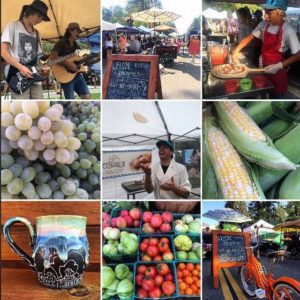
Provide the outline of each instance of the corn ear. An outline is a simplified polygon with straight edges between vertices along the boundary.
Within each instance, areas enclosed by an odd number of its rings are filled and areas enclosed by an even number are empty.
[[[237,150],[248,160],[266,168],[280,170],[284,169],[289,170],[295,170],[297,166],[285,156],[275,148],[271,140],[235,101],[227,101],[225,102],[215,102],[215,106],[218,114],[221,127]]]
[[[284,180],[280,188],[279,193],[279,199],[294,199],[292,200],[300,199],[300,167],[295,170],[290,172]]]
[[[278,139],[289,131],[297,125],[295,122],[287,121],[289,120],[280,119],[276,119],[267,125],[262,128],[264,129],[262,129],[273,141]]]
[[[204,143],[207,148],[218,184],[222,199],[238,199],[253,200],[255,199],[260,200],[265,198],[257,180],[254,176],[253,172],[243,163],[242,159],[222,130],[215,125],[213,118],[205,118],[204,125]],[[204,191],[207,188],[203,186]],[[207,174],[203,174],[204,177]]]

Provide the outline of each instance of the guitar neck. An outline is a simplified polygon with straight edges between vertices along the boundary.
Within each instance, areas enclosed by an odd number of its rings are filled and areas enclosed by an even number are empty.
[[[62,62],[68,59],[73,57],[73,56],[77,55],[75,51],[74,53],[69,54],[65,56],[63,56],[53,60],[50,60],[44,64],[41,65],[36,68],[40,69],[45,67],[49,67],[55,64],[61,63]]]

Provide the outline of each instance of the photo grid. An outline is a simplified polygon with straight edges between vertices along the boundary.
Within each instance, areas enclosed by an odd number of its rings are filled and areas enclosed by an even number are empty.
[[[294,0],[101,0],[1,0],[1,11],[1,298],[5,300],[60,299],[98,300],[103,299],[166,299],[239,300],[266,299],[300,300],[300,18],[300,0]]]

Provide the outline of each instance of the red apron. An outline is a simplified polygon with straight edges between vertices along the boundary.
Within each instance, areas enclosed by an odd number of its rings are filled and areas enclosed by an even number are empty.
[[[264,33],[262,52],[262,59],[264,67],[267,66],[278,63],[283,61],[283,55],[279,50],[281,47],[283,31],[283,26],[284,22],[282,22],[277,33],[278,34],[273,34],[267,31],[270,25],[268,25]],[[276,94],[282,94],[286,92],[288,87],[288,79],[286,71],[282,69],[275,74],[265,74],[273,84],[274,88]]]

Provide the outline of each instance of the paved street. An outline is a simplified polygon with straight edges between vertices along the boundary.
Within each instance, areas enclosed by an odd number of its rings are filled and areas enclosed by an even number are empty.
[[[211,271],[211,259],[204,259],[203,262],[203,300],[209,300],[213,299],[222,300],[246,300],[254,298],[247,297],[243,290],[240,278],[239,268],[222,269],[223,270],[220,276],[220,288],[216,289],[213,289]],[[275,263],[273,270],[274,278],[278,278],[284,276],[288,276],[296,279],[300,282],[300,260],[289,259],[285,259],[284,262],[279,262]],[[270,259],[264,258],[261,260],[267,271],[269,270]]]

